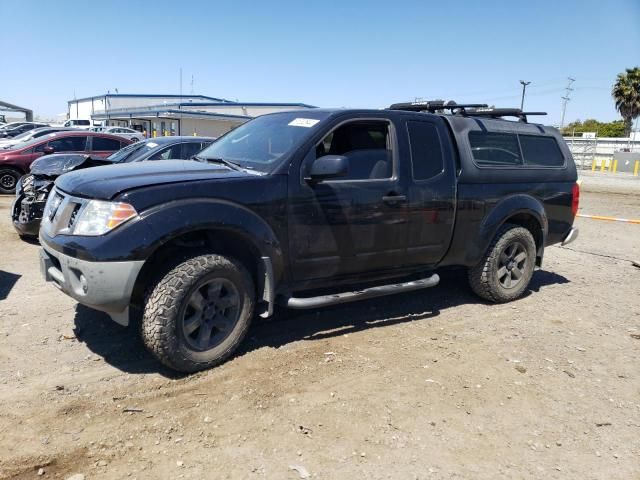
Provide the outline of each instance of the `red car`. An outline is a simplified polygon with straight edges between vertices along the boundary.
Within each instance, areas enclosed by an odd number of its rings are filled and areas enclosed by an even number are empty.
[[[21,176],[29,171],[29,167],[33,161],[43,155],[55,153],[81,153],[90,154],[94,157],[103,158],[132,143],[129,139],[113,135],[77,130],[79,131],[62,131],[50,134],[37,138],[14,149],[0,150],[0,193],[9,194],[15,192],[16,183]]]

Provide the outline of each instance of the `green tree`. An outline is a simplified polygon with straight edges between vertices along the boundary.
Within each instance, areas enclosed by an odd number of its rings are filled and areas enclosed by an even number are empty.
[[[612,89],[612,96],[615,102],[616,108],[622,116],[624,123],[624,130],[625,136],[629,136],[631,132],[633,120],[640,115],[640,66],[633,68],[629,68],[623,73],[618,74],[616,81]]]
[[[625,125],[623,120],[618,120],[610,122],[600,122],[594,119],[587,119],[583,121],[577,120],[569,124],[562,129],[562,134],[568,136],[585,132],[596,132],[598,137],[624,137],[624,129]]]

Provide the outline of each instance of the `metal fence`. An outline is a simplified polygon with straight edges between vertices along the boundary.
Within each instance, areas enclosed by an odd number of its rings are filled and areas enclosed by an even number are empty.
[[[575,161],[579,169],[612,170],[614,165],[614,154],[617,152],[631,152],[637,155],[639,161],[640,159],[640,140],[636,139],[632,140],[628,138],[595,138],[573,137],[564,137],[571,151]]]

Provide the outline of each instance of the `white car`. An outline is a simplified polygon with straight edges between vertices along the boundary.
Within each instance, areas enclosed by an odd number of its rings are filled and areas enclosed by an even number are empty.
[[[111,126],[101,126],[97,127],[93,127],[89,130],[95,132],[106,133],[123,137],[129,139],[134,142],[145,139],[145,136],[141,133],[133,129],[125,127]]]
[[[61,127],[69,127],[81,129],[89,129],[91,126],[91,121],[86,119],[70,119],[63,123]]]

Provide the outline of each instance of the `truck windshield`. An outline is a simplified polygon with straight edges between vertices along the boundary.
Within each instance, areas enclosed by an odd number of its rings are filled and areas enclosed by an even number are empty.
[[[221,159],[236,163],[240,166],[265,172],[270,171],[278,160],[291,152],[303,142],[317,127],[320,122],[330,114],[326,112],[310,110],[293,111],[261,116],[243,124],[225,135],[198,154],[198,159],[207,160]]]

